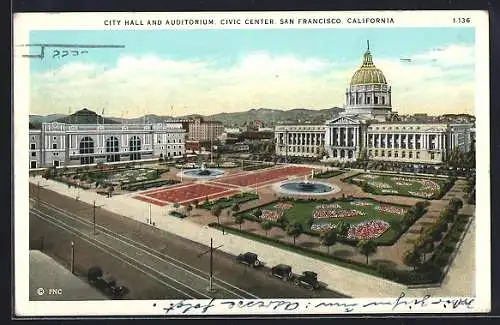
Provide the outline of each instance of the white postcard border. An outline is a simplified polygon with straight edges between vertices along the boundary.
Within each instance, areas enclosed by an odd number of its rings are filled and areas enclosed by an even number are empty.
[[[360,308],[363,304],[371,303],[369,299],[327,300],[331,302],[360,304],[350,312],[344,305],[331,306],[327,308],[308,308],[312,300],[302,299],[286,299],[290,303],[298,302],[299,307],[289,311],[282,306],[276,310],[256,306],[238,309],[229,309],[227,304],[220,305],[223,299],[212,302],[217,305],[203,314],[200,308],[194,308],[183,314],[181,309],[167,313],[163,308],[167,308],[172,301],[132,301],[40,302],[28,301],[28,251],[29,207],[27,203],[28,165],[29,160],[27,146],[28,142],[29,90],[29,59],[20,57],[27,49],[14,46],[14,167],[14,190],[15,216],[14,220],[15,248],[15,312],[19,316],[134,315],[176,315],[259,314],[268,314],[285,313],[289,314],[374,313],[431,313],[484,312],[489,311],[491,306],[490,237],[490,181],[489,84],[489,33],[487,12],[479,11],[428,11],[424,12],[408,11],[373,11],[369,12],[290,12],[160,13],[54,13],[36,14],[32,13],[16,14],[14,18],[14,45],[29,43],[28,35],[30,30],[49,30],[64,29],[68,30],[137,29],[166,28],[164,26],[104,26],[104,19],[236,19],[247,19],[292,17],[296,19],[303,17],[339,17],[343,19],[382,18],[393,18],[395,23],[385,24],[360,23],[289,25],[252,25],[248,24],[204,26],[169,26],[168,29],[213,28],[353,28],[438,27],[475,27],[476,83],[475,102],[476,106],[477,156],[476,255],[476,295],[472,310],[446,308],[439,303],[423,308],[403,309],[391,310],[389,303],[395,301],[398,297],[376,300],[387,303]],[[472,22],[463,26],[453,22],[453,18],[470,17]],[[199,300],[200,305],[205,305],[210,302]]]

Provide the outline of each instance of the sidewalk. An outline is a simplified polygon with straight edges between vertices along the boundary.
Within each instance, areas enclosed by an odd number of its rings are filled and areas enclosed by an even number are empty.
[[[160,207],[131,198],[132,195],[120,195],[109,198],[90,192],[79,190],[79,200],[91,204],[95,201],[96,205],[103,205],[101,208],[147,224],[150,210],[152,220],[158,228],[202,244],[208,245],[212,237],[215,245],[224,245],[219,249],[230,254],[237,255],[246,251],[253,251],[269,266],[284,263],[291,265],[295,272],[300,273],[307,270],[315,271],[318,275],[319,280],[327,284],[330,289],[355,298],[386,297],[397,296],[403,291],[410,295],[421,295],[423,291],[436,295],[444,288],[430,289],[416,289],[408,290],[406,286],[376,277],[280,249],[275,247],[230,234],[224,235],[218,230],[197,224],[185,219],[179,219],[167,215],[173,207],[168,205]],[[45,180],[40,177],[31,177],[29,182],[38,183],[45,188],[69,197],[75,197],[78,191],[73,188],[68,189],[67,185],[50,180]],[[452,294],[458,290],[450,284],[451,288],[444,290],[443,293]],[[467,245],[469,241],[465,240],[462,248]],[[454,267],[447,275],[454,274]],[[463,269],[467,269],[464,264]]]

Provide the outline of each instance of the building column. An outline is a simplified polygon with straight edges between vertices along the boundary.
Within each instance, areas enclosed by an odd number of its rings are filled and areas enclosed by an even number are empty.
[[[354,146],[357,147],[359,146],[357,142],[358,140],[358,133],[359,129],[360,128],[356,127],[354,129]]]
[[[401,149],[402,145],[402,134],[401,133],[398,135],[399,139],[398,140],[399,144],[399,148],[397,149]]]

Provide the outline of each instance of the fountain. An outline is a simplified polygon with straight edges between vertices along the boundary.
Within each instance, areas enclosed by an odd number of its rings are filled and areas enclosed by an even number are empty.
[[[311,173],[311,179],[307,179],[307,175],[304,176],[304,180],[301,181],[291,180],[278,183],[275,189],[282,194],[289,195],[323,195],[336,193],[340,191],[340,188],[332,184],[311,180],[314,176],[314,170]]]
[[[188,178],[201,179],[214,178],[222,176],[224,173],[224,171],[220,169],[210,168],[206,168],[204,162],[202,162],[199,168],[191,169],[183,171],[181,171],[179,176]]]

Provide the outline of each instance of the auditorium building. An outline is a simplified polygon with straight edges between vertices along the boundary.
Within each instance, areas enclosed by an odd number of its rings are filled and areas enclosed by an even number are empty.
[[[319,158],[325,161],[337,161],[342,162],[355,161],[362,155],[372,160],[428,164],[442,164],[453,150],[469,151],[474,142],[474,123],[469,123],[403,122],[394,120],[394,114],[392,110],[391,87],[388,83],[382,71],[375,66],[368,46],[363,58],[363,62],[360,68],[355,72],[345,93],[345,100],[344,111],[340,113],[338,117],[321,125],[286,125],[276,126],[275,131],[276,154],[280,156],[287,156]]]
[[[53,122],[51,123],[43,123],[40,130],[30,129],[29,134],[30,145],[29,149],[30,169],[55,166],[82,165],[98,163],[125,161],[160,158],[175,158],[182,157],[185,153],[185,144],[186,132],[180,123],[134,124],[72,124]]]

